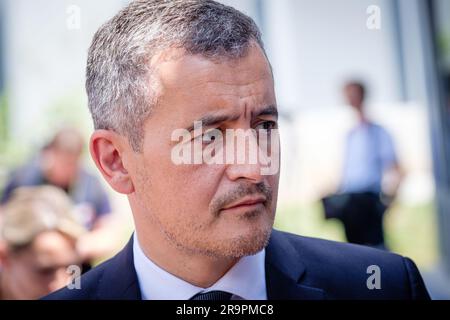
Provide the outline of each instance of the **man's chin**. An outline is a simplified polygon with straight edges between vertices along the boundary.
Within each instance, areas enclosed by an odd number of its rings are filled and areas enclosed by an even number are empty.
[[[253,230],[252,231],[233,235],[236,232],[231,232],[226,239],[223,239],[215,252],[216,255],[224,257],[239,258],[244,256],[253,255],[259,252],[267,246],[270,236],[273,227],[266,227],[268,228],[261,229],[257,231]]]

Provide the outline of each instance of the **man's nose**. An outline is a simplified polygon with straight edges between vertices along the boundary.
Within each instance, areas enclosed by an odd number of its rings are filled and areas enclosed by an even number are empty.
[[[228,166],[227,171],[227,175],[230,180],[234,181],[240,179],[245,179],[250,180],[256,184],[262,182],[263,178],[261,174],[261,166],[258,164],[233,164]]]
[[[243,145],[236,144],[234,150],[234,158],[227,166],[227,175],[230,180],[246,179],[251,181],[254,183],[258,183],[262,182],[263,178],[262,173],[262,168],[260,160],[260,152],[258,142],[256,136],[251,136],[248,142]]]

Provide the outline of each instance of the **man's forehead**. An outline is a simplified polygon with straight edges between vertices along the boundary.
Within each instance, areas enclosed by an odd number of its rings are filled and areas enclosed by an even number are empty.
[[[157,68],[160,85],[158,97],[158,106],[153,115],[149,120],[153,120],[161,124],[164,119],[172,119],[166,124],[173,123],[169,126],[187,127],[194,121],[210,114],[225,114],[232,117],[247,111],[249,115],[269,106],[276,105],[271,69],[263,52],[259,47],[249,48],[246,56],[238,59],[218,61],[209,59],[199,55],[184,55],[177,51],[170,51],[159,57],[157,61],[152,61]]]
[[[262,50],[256,46],[251,46],[246,55],[240,58],[218,58],[211,59],[201,55],[193,55],[184,53],[181,49],[170,49],[163,52],[154,60],[152,60],[153,67],[157,70],[159,80],[165,89],[182,89],[185,87],[192,87],[210,85],[210,86],[219,85],[225,88],[232,89],[236,86],[247,86],[262,81],[271,81],[272,77],[270,66]]]

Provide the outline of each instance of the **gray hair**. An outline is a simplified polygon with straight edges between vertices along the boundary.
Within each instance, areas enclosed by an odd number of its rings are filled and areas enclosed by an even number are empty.
[[[264,50],[259,29],[251,18],[233,8],[211,0],[138,0],[132,2],[104,25],[96,32],[88,53],[86,86],[89,107],[93,120],[95,129],[109,129],[126,136],[135,152],[141,151],[143,136],[143,126],[157,102],[156,90],[158,85],[149,63],[153,56],[167,48],[183,48],[187,54],[200,54],[209,59],[227,58],[235,59],[245,56],[252,42],[255,42]]]

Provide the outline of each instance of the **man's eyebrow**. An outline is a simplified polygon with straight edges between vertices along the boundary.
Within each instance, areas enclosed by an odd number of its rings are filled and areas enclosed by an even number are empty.
[[[202,126],[207,127],[211,126],[227,121],[233,121],[237,120],[240,116],[239,114],[234,115],[220,114],[208,114],[193,122],[201,122]],[[194,130],[195,129],[195,125],[194,124],[192,125],[186,129],[190,132]]]
[[[253,116],[255,117],[266,116],[274,116],[277,120],[278,118],[278,111],[276,107],[277,106],[272,105],[255,112]]]
[[[207,114],[194,122],[194,124],[185,129],[189,132],[194,131],[196,122],[201,122],[203,127],[208,127],[216,125],[223,122],[229,121],[233,121],[237,120],[240,116],[240,114],[231,115],[223,114]],[[252,117],[267,116],[273,116],[278,119],[278,111],[276,106],[272,105],[255,112]]]

